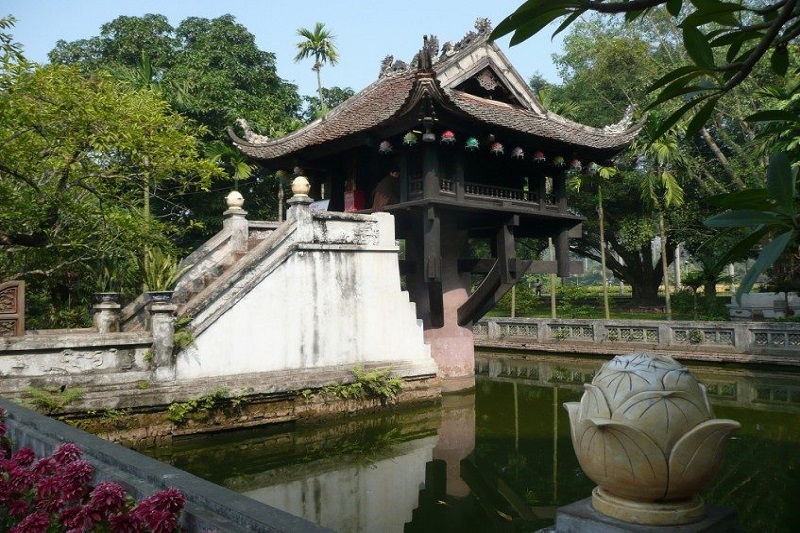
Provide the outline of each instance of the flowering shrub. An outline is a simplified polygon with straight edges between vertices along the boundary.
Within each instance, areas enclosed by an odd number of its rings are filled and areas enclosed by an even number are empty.
[[[0,408],[0,530],[12,533],[81,533],[88,532],[137,533],[171,533],[179,531],[178,518],[185,504],[185,496],[178,489],[170,488],[160,491],[137,503],[120,484],[105,481],[92,486],[94,467],[82,457],[80,447],[70,443],[63,444],[50,456],[37,460],[33,451],[28,448],[22,448],[12,453],[4,421],[4,411]]]

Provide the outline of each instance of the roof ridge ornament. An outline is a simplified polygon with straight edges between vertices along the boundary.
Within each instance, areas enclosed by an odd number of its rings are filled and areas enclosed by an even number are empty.
[[[633,114],[636,108],[634,104],[628,105],[621,120],[614,124],[604,126],[602,131],[610,133],[622,133],[628,130],[633,123]]]
[[[236,121],[237,125],[242,129],[245,140],[250,143],[261,143],[269,141],[271,139],[267,136],[261,135],[254,132],[247,121],[243,118],[237,118]]]

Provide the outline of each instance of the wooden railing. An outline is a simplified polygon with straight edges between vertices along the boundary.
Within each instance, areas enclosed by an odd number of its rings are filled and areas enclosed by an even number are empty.
[[[464,196],[480,199],[500,200],[533,204],[542,204],[547,207],[557,207],[557,201],[554,194],[545,194],[541,196],[535,191],[469,182],[464,182],[463,186]],[[439,179],[439,192],[444,196],[456,197],[458,184],[455,180],[445,179]],[[424,193],[423,179],[416,179],[410,181],[409,192],[409,199],[415,199],[422,197]]]

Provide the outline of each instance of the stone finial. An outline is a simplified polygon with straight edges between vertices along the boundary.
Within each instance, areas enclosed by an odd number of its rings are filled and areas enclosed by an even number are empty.
[[[231,191],[226,197],[226,203],[229,209],[243,209],[244,200],[243,196],[237,191]]]
[[[310,191],[311,186],[309,181],[306,177],[302,176],[297,176],[292,182],[291,188],[292,192],[295,196],[307,196]]]
[[[586,384],[581,401],[563,404],[569,413],[572,440],[581,468],[597,485],[592,494],[592,505],[598,512],[626,522],[653,525],[679,525],[701,520],[705,514],[705,506],[698,493],[707,486],[720,470],[723,449],[731,432],[741,426],[737,421],[715,419],[704,388],[688,371],[669,356],[632,354],[617,357],[605,364],[590,384]]]
[[[486,35],[490,34],[493,28],[492,24],[490,19],[485,17],[478,17],[475,22],[474,27],[480,35]]]

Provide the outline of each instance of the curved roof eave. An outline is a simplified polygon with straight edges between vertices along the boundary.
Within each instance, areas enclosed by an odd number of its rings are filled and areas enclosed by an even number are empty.
[[[442,88],[433,71],[416,70],[383,76],[323,117],[284,137],[260,142],[251,142],[240,138],[229,128],[229,134],[237,147],[246,155],[265,162],[291,156],[307,148],[320,146],[352,136],[365,133],[378,127],[414,108],[422,97],[429,96],[433,102],[453,112],[469,117],[482,124],[495,126],[573,146],[599,152],[609,157],[624,149],[640,131],[643,123],[632,125],[620,124],[604,128],[596,128],[580,124],[550,112],[541,113],[534,109],[527,109],[502,102],[483,98],[450,88]]]
[[[316,146],[348,136],[364,132],[381,124],[394,116],[403,109],[415,86],[417,72],[405,72],[401,74],[384,76],[338,106],[328,114],[284,137],[256,143],[241,139],[229,130],[229,134],[237,147],[248,156],[262,160],[269,160],[288,156],[308,147]]]

